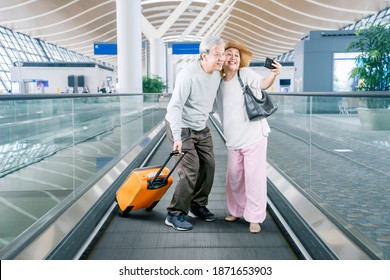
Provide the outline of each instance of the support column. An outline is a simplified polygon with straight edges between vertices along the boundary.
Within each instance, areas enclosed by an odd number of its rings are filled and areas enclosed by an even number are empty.
[[[119,93],[132,93],[136,94],[142,93],[142,52],[141,19],[141,0],[116,0],[117,26],[117,39],[118,53],[117,57],[118,63],[118,73]]]
[[[153,75],[157,75],[161,77],[163,81],[165,81],[164,68],[165,50],[164,46],[164,42],[162,38],[149,38],[150,46],[150,74]]]
[[[149,64],[149,50],[148,43],[149,42],[145,41],[143,42],[144,46],[143,45],[145,55],[144,64],[144,75],[148,76],[150,75]]]
[[[167,82],[168,90],[167,88],[168,93],[172,93],[174,86],[175,74],[174,61],[174,57],[172,54],[172,48],[167,48],[167,62],[166,60],[167,68],[167,78],[168,84]]]

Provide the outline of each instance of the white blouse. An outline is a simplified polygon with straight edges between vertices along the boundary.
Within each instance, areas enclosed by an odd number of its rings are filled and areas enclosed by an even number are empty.
[[[226,82],[222,79],[217,95],[216,104],[217,110],[221,118],[223,124],[224,136],[225,134],[227,148],[232,150],[241,149],[260,141],[263,137],[267,137],[270,130],[270,128],[266,119],[255,121],[251,121],[249,120],[245,109],[243,92],[236,74],[232,79]],[[249,68],[245,67],[240,69],[240,75],[241,79],[245,85],[249,85],[253,92],[259,98],[261,98],[260,82],[263,77]]]

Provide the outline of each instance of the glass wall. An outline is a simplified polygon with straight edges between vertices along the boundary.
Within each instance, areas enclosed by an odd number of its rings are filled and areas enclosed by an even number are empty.
[[[92,62],[108,66],[111,68],[116,68],[116,67],[103,62],[97,61],[93,59],[46,42],[39,39],[32,38],[22,33],[14,32],[11,30],[0,26],[0,94],[10,92],[12,87],[11,83],[10,68],[17,62]]]

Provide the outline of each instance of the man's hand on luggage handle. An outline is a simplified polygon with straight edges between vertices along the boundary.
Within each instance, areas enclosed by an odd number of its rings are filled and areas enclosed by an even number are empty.
[[[174,142],[173,147],[173,151],[178,151],[179,155],[180,154],[184,153],[182,151],[182,142],[181,140],[177,140],[175,141]]]

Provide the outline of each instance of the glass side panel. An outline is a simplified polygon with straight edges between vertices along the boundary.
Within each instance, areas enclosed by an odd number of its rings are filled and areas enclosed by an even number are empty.
[[[142,96],[113,96],[62,98],[4,101],[0,101],[0,247],[0,251],[31,226],[38,222],[45,216],[52,215],[61,208],[62,203],[71,201],[76,195],[86,190],[105,168],[109,168],[109,164],[118,160],[132,148],[145,134],[149,132],[164,119],[166,110],[164,106],[160,106],[159,99],[152,102],[143,102]]]
[[[270,163],[279,168],[291,179],[304,194],[317,204],[320,209],[337,224],[353,239],[379,258],[390,259],[390,135],[389,131],[390,109],[384,109],[375,115],[389,114],[383,118],[384,127],[375,129],[363,125],[365,117],[360,113],[367,110],[359,98],[347,97],[319,97],[276,96],[280,107],[277,113],[268,119],[272,131],[269,138],[268,151],[268,159]]]

